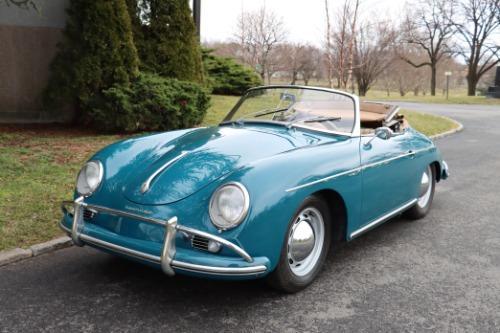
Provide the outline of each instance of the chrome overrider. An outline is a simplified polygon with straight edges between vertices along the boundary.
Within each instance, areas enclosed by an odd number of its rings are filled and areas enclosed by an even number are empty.
[[[245,250],[231,242],[223,238],[179,224],[177,217],[173,217],[167,220],[163,220],[146,217],[136,214],[97,205],[88,204],[84,202],[85,197],[80,197],[73,201],[63,201],[61,206],[64,213],[71,216],[67,208],[69,206],[73,206],[73,223],[71,229],[67,228],[61,221],[60,226],[72,239],[75,245],[80,246],[88,244],[107,249],[116,252],[147,261],[159,264],[166,275],[171,276],[175,275],[175,269],[207,274],[224,275],[253,275],[263,273],[267,270],[266,265],[259,265],[244,267],[219,267],[194,264],[182,261],[175,260],[176,249],[175,244],[176,235],[178,231],[193,236],[200,236],[216,242],[226,247],[236,253],[248,263],[252,263],[253,259]],[[160,225],[165,227],[165,236],[160,257],[158,256],[138,251],[101,240],[83,233],[84,226],[83,209],[91,209],[98,212],[102,212],[110,215],[134,219],[145,222]]]

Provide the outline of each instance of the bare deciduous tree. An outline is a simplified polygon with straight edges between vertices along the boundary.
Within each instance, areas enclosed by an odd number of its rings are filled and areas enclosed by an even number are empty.
[[[346,89],[348,78],[348,69],[349,51],[352,23],[352,9],[349,0],[345,0],[343,4],[333,16],[333,25],[330,17],[330,13],[327,0],[325,3],[325,8],[327,20],[325,54],[327,70],[327,75],[330,87],[333,87],[333,78],[335,77],[337,84],[336,83],[337,88]]]
[[[269,11],[264,7],[252,12],[243,12],[238,19],[236,38],[242,49],[242,56],[244,61],[256,69],[263,79],[269,71],[268,65],[271,53],[276,46],[285,40],[286,33],[284,27],[282,19],[278,17],[275,13]]]
[[[416,68],[425,66],[429,66],[431,70],[431,80],[430,85],[431,91],[431,95],[435,97],[436,89],[436,72],[439,61],[447,54],[451,52],[450,40],[456,31],[452,23],[454,7],[453,0],[421,0],[411,7],[414,9],[408,11],[403,27],[404,34],[402,40],[403,43],[412,44],[424,50],[428,56],[426,61],[420,62],[416,62],[404,53],[400,55],[406,62]]]
[[[37,4],[32,0],[0,0],[0,3],[3,3],[9,6],[13,5],[22,9],[23,9],[27,10],[32,9],[36,11],[39,11]]]
[[[301,64],[302,64],[300,72],[305,85],[308,86],[309,82],[312,77],[317,76],[321,69],[320,69],[322,53],[319,49],[315,47],[310,45],[306,45],[304,49]]]
[[[386,21],[370,23],[370,22],[365,23],[359,30],[357,39],[355,54],[356,68],[354,68],[354,74],[358,87],[359,95],[364,96],[374,82],[393,61],[394,57],[392,49],[396,34],[392,26]]]
[[[328,0],[325,0],[326,27],[326,31],[325,52],[325,58],[327,73],[327,78],[329,87],[333,89],[333,59],[332,54],[333,52],[331,32],[332,30],[331,28],[330,13]]]
[[[499,31],[500,25],[500,0],[462,0],[457,4],[459,15],[452,21],[457,30],[461,41],[457,46],[457,53],[463,57],[466,62],[468,71],[467,77],[468,93],[469,96],[474,96],[476,92],[476,88],[479,81],[484,74],[500,62],[500,45],[496,45],[492,39],[493,34]]]
[[[357,30],[357,20],[359,8],[359,4],[360,4],[359,0],[356,0],[352,17],[351,18],[351,27],[350,25],[351,33],[351,38],[349,39],[349,43],[348,52],[349,58],[347,67],[348,71],[347,85],[351,87],[352,92],[354,93],[354,84],[353,77],[354,55],[354,47],[356,43]]]

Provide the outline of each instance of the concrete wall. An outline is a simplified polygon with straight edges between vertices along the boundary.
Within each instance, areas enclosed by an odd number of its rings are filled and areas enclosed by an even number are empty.
[[[31,8],[27,9],[22,9],[12,5],[8,6],[0,0],[0,122],[6,123],[53,122],[63,122],[72,119],[72,112],[68,110],[61,114],[43,114],[41,104],[41,94],[48,80],[50,63],[57,51],[56,46],[61,38],[66,16],[65,10],[70,0],[33,0],[37,7],[38,11]]]

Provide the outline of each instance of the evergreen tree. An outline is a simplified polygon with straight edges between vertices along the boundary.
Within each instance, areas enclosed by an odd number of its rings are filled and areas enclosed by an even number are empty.
[[[141,66],[144,70],[154,72],[162,76],[176,78],[182,80],[202,82],[203,78],[202,71],[201,52],[195,26],[189,5],[187,0],[141,0],[140,5],[140,21],[142,25],[141,43],[137,44],[139,48],[141,62]]]
[[[76,103],[77,108],[85,109],[87,103],[101,95],[102,91],[118,84],[126,86],[138,75],[138,58],[137,51],[134,45],[130,19],[125,0],[101,0],[97,1],[79,0],[71,0],[63,41],[58,45],[59,51],[51,66],[51,75],[48,86],[45,91],[44,100],[47,108],[59,107],[65,103]]]

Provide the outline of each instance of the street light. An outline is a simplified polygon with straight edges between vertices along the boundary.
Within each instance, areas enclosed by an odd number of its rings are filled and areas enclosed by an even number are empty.
[[[449,79],[452,74],[452,72],[451,71],[447,71],[445,72],[446,80],[446,97],[447,101],[449,97]]]

